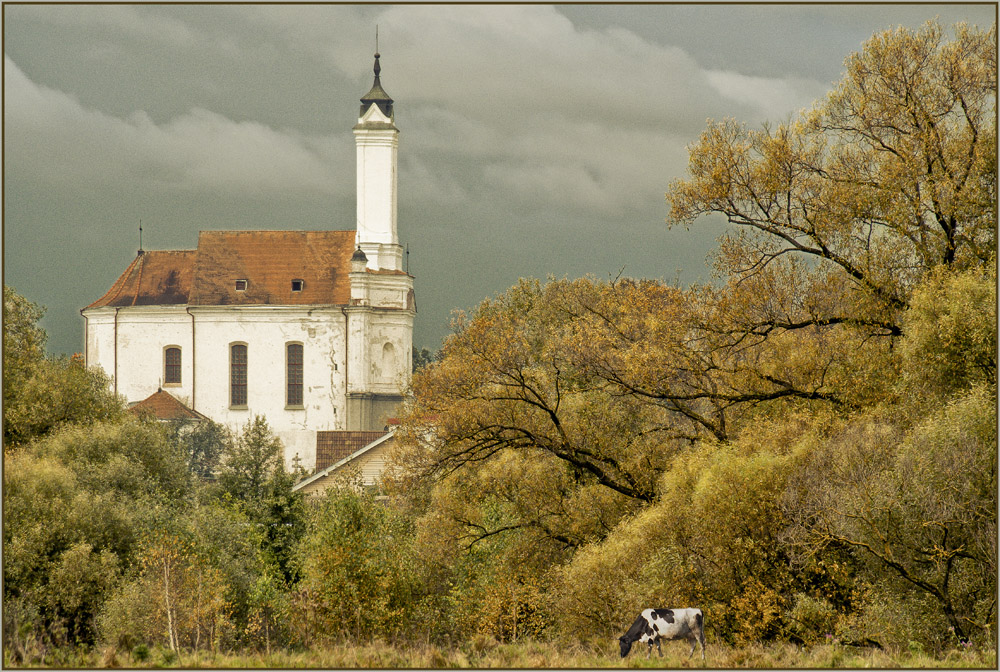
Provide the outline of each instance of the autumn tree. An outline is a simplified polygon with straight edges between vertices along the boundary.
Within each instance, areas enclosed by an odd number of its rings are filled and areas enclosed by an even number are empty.
[[[798,476],[809,483],[793,501],[795,524],[789,527],[789,545],[799,544],[815,558],[846,553],[853,559],[855,581],[868,586],[869,597],[855,607],[873,611],[881,601],[896,604],[897,620],[913,619],[913,604],[919,605],[922,619],[937,625],[920,634],[938,643],[947,643],[948,628],[960,640],[988,638],[995,621],[997,467],[996,458],[996,401],[993,391],[980,387],[938,409],[906,434],[899,426],[872,416],[849,425],[809,453]],[[872,618],[863,630],[872,638],[886,635],[888,617]]]
[[[689,178],[674,181],[668,193],[671,225],[692,225],[702,214],[719,213],[737,227],[724,237],[716,263],[735,294],[745,284],[757,295],[795,259],[807,260],[795,285],[785,286],[796,298],[773,311],[755,302],[743,315],[734,332],[744,338],[827,325],[852,325],[871,335],[900,335],[900,317],[919,278],[936,265],[966,267],[991,263],[996,238],[996,33],[958,25],[953,40],[945,40],[941,27],[932,21],[917,31],[901,28],[875,35],[862,50],[847,59],[845,76],[828,98],[792,122],[755,130],[733,120],[713,123],[690,149]]]
[[[915,393],[938,398],[963,392],[971,386],[986,384],[995,388],[997,381],[997,326],[996,265],[983,268],[971,268],[960,271],[953,271],[940,267],[927,276],[911,297],[911,307],[902,321],[908,336],[902,343],[902,354],[906,362],[904,377],[907,387]]]
[[[401,494],[418,517],[418,549],[444,566],[475,568],[465,588],[505,608],[524,602],[489,593],[506,567],[531,568],[531,585],[554,590],[553,604],[574,623],[608,631],[657,594],[711,605],[721,635],[733,643],[785,637],[807,642],[833,629],[866,644],[886,625],[885,642],[909,641],[893,624],[921,620],[961,634],[996,623],[983,578],[995,567],[995,547],[984,541],[995,530],[994,461],[989,460],[988,402],[996,395],[995,282],[996,201],[995,32],[957,26],[950,42],[933,22],[916,31],[898,29],[877,35],[847,61],[846,77],[826,99],[790,123],[753,130],[732,120],[712,124],[690,150],[690,176],[670,186],[671,225],[696,225],[701,215],[721,214],[733,225],[716,255],[717,284],[682,288],[650,279],[524,281],[459,318],[439,357],[414,375],[412,401],[403,416],[390,491]],[[544,549],[551,565],[534,564],[528,547]],[[497,550],[481,567],[470,561],[486,547]],[[931,641],[931,626],[917,636]]]
[[[228,647],[239,641],[253,609],[253,586],[267,570],[259,549],[259,533],[244,516],[229,506],[215,502],[193,507],[177,506],[170,516],[142,535],[131,572],[105,603],[98,618],[101,641],[120,650],[130,650],[138,644],[159,644],[175,652]]]
[[[46,333],[37,324],[45,310],[17,294],[13,289],[4,286],[4,315],[3,436],[5,450],[22,445],[31,440],[46,435],[62,425],[121,419],[125,411],[124,402],[113,394],[107,377],[100,369],[87,368],[79,355],[49,358],[45,354]]]
[[[284,470],[283,455],[283,447],[280,440],[272,432],[264,416],[256,416],[243,426],[242,430],[231,440],[224,450],[218,481],[222,491],[229,494],[235,499],[243,501],[262,500],[268,491],[268,483],[276,473]]]
[[[461,469],[473,501],[486,492],[502,498],[520,512],[518,520],[572,547],[603,536],[630,507],[654,500],[657,480],[678,449],[706,437],[727,441],[746,415],[765,404],[836,404],[836,393],[830,385],[839,350],[815,333],[811,347],[769,344],[769,350],[727,348],[727,338],[704,326],[712,288],[680,289],[658,281],[620,279],[609,283],[587,278],[576,280],[526,281],[478,307],[472,315],[459,321],[457,331],[445,344],[440,361],[424,369],[414,378],[414,399],[403,424],[400,444],[415,447],[399,455],[410,473],[442,478]],[[596,517],[589,528],[573,518],[583,496]],[[500,484],[517,482],[514,495]],[[451,503],[461,490],[452,487]]]
[[[862,563],[857,575],[877,586],[873,591],[928,600],[937,616],[961,639],[983,635],[995,622],[997,468],[996,437],[996,269],[969,268],[963,271],[938,267],[912,292],[911,305],[902,318],[907,332],[900,345],[904,375],[898,384],[908,392],[890,415],[873,413],[861,417],[812,451],[801,475],[812,477],[795,501],[793,537],[800,533],[818,556],[831,549],[847,550]]]
[[[494,300],[484,302],[469,319],[461,322],[455,335],[446,342],[441,360],[423,369],[414,380],[414,402],[407,412],[403,443],[413,447],[404,457],[405,466],[411,473],[442,477],[461,468],[484,465],[493,458],[494,475],[484,480],[499,485],[506,481],[501,460],[503,452],[515,452],[523,461],[540,464],[534,476],[521,479],[523,494],[530,498],[536,476],[550,482],[539,490],[557,498],[545,505],[522,503],[525,510],[533,510],[531,526],[573,545],[583,541],[565,529],[574,494],[593,485],[626,500],[649,501],[655,496],[654,475],[661,467],[664,457],[658,449],[661,440],[652,429],[660,412],[655,406],[645,406],[629,396],[607,397],[606,383],[577,367],[565,346],[573,317],[562,309],[570,283],[551,283],[543,288],[538,282],[525,281]],[[601,506],[620,510],[622,503],[613,498]],[[491,489],[495,495],[508,499],[514,495]]]
[[[174,422],[170,424],[171,441],[184,447],[190,473],[199,479],[210,480],[215,478],[223,452],[231,438],[228,430],[225,426],[210,420]]]

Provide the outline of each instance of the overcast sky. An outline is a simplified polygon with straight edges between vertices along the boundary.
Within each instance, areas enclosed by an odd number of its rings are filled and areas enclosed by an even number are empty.
[[[399,130],[399,235],[409,247],[418,308],[413,346],[438,349],[454,308],[469,309],[525,277],[634,276],[691,282],[710,279],[706,258],[724,225],[710,221],[688,230],[666,228],[665,188],[686,172],[687,149],[711,119],[782,122],[824,95],[842,75],[844,59],[874,33],[900,24],[914,28],[937,16],[945,26],[964,20],[987,28],[994,20],[995,4],[887,5],[314,6],[69,5],[4,7],[4,282],[49,310],[43,322],[54,354],[82,351],[81,308],[100,297],[136,255],[141,219],[144,249],[194,249],[199,229],[354,229],[355,213],[354,126],[360,99],[371,86],[375,28],[378,24],[383,87],[393,97]]]

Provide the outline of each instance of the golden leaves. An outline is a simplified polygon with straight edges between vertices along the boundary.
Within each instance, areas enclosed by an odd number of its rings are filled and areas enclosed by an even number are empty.
[[[890,326],[898,332],[899,313],[920,276],[939,263],[961,267],[987,263],[996,239],[996,97],[995,28],[986,32],[959,25],[954,40],[944,41],[941,26],[931,22],[917,32],[902,28],[877,35],[847,61],[847,75],[826,100],[790,124],[753,130],[733,120],[712,123],[690,149],[689,178],[672,182],[666,198],[671,207],[668,223],[690,225],[702,214],[717,212],[754,235],[728,234],[718,259],[720,272],[744,278],[756,274],[786,255],[815,260],[811,266],[820,274],[834,273],[861,298],[833,308],[826,316]]]

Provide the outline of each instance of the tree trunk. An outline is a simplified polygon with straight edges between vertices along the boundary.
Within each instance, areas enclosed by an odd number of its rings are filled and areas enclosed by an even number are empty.
[[[176,636],[173,619],[173,613],[170,599],[169,576],[169,562],[164,560],[163,569],[164,567],[164,596],[167,620],[168,640],[169,645],[172,651],[177,652],[177,645]]]

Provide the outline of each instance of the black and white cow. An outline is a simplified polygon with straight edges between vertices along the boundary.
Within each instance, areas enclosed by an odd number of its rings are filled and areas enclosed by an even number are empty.
[[[662,656],[661,640],[687,639],[692,641],[692,647],[688,657],[692,656],[696,647],[700,642],[703,661],[705,657],[705,641],[702,610],[694,608],[683,609],[644,609],[626,633],[619,638],[621,657],[626,657],[630,651],[633,643],[639,641],[648,644],[647,658],[651,656],[652,644],[656,643],[660,657]]]

